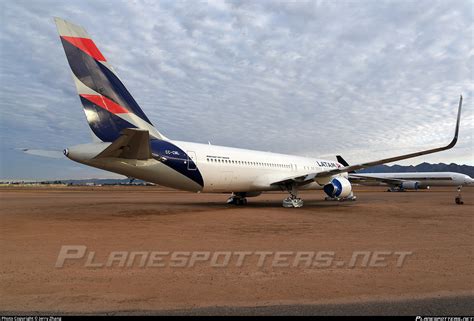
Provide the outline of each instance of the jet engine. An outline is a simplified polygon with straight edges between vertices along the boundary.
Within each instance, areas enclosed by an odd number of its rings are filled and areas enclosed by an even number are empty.
[[[351,184],[348,179],[347,179],[343,177],[339,177],[337,178],[333,178],[330,183],[325,185],[323,188],[324,191],[329,197],[334,198],[343,198],[347,197],[351,194],[352,190],[352,188]]]
[[[405,181],[407,182],[402,182],[400,185],[400,189],[408,189],[408,190],[412,189],[416,190],[420,188],[420,183],[416,181]]]

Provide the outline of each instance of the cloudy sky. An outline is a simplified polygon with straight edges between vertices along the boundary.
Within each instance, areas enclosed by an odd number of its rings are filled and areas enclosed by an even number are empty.
[[[417,164],[423,161],[474,164],[473,149],[474,118],[473,113],[473,1],[467,1],[278,1],[32,1],[1,1],[0,50],[0,93],[1,163],[0,178],[33,179],[109,177],[116,175],[83,166],[66,159],[52,159],[22,154],[15,149],[24,147],[61,150],[65,147],[90,141],[90,134],[52,18],[58,16],[85,27],[152,122],[168,137],[175,139],[334,159],[334,155],[343,154],[349,162],[367,161],[449,143],[453,133],[459,93],[465,97],[460,139],[455,149],[430,156],[407,161],[402,164]]]

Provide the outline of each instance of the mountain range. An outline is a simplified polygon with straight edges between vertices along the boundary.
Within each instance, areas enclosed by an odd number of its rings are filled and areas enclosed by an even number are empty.
[[[359,171],[359,173],[376,173],[399,172],[453,172],[462,173],[474,178],[474,166],[464,165],[459,165],[454,163],[448,164],[440,163],[436,164],[432,164],[424,162],[419,164],[415,166],[411,165],[410,166],[394,165],[389,166],[387,165],[380,165]]]

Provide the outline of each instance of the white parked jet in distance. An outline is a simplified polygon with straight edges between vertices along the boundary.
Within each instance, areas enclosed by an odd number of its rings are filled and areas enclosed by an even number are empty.
[[[466,186],[474,186],[474,179],[467,175],[461,173],[451,172],[409,172],[405,173],[373,173],[353,174],[349,174],[349,180],[354,183],[368,184],[372,181],[384,183],[390,187],[388,192],[423,189],[428,189],[433,186],[439,186],[444,187],[453,186],[457,187]]]
[[[288,191],[289,197],[282,201],[284,207],[301,207],[303,202],[297,195],[298,190],[310,190],[323,189],[328,196],[345,199],[353,197],[352,186],[348,179],[348,172],[369,167],[442,151],[452,148],[457,143],[462,103],[462,96],[459,102],[454,138],[448,145],[441,147],[359,164],[348,166],[333,161],[289,155],[172,140],[163,135],[151,122],[125,87],[109,63],[83,28],[56,17],[55,20],[78,94],[94,137],[94,142],[71,147],[64,150],[64,154],[70,159],[83,164],[176,189],[198,192],[215,193],[233,193],[227,203],[238,204],[245,204],[248,197],[258,196],[265,191]]]
[[[453,172],[407,172],[375,173],[361,173],[351,172],[348,177],[350,182],[365,185],[378,185],[381,183],[389,186],[388,192],[423,189],[428,189],[432,186],[448,187],[451,186],[459,187],[466,186],[474,186],[474,180],[469,175]],[[339,155],[337,157],[338,162],[345,166],[349,166],[347,162]]]

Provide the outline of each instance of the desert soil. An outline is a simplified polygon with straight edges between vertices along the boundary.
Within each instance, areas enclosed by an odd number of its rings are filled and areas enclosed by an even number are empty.
[[[155,187],[1,187],[0,192],[1,201],[0,218],[0,311],[53,311],[64,312],[143,311],[218,306],[248,306],[350,302],[365,300],[395,300],[415,297],[472,294],[474,289],[474,231],[473,226],[474,188],[464,188],[463,193],[465,205],[454,205],[455,188],[447,188],[401,193],[386,193],[384,187],[358,187],[355,194],[360,198],[355,202],[326,202],[321,191],[301,193],[306,205],[298,210],[281,208],[281,200],[287,195],[280,193],[271,193],[249,199],[248,206],[238,207],[224,204],[228,195],[197,194],[174,191]],[[62,269],[55,266],[62,245],[82,245],[87,247],[87,253],[95,252],[95,262],[105,262],[112,251],[197,251],[304,252],[333,251],[338,260],[345,261],[346,265],[323,267],[273,267],[269,264],[258,266],[256,257],[252,256],[240,267],[233,263],[224,268],[213,267],[207,262],[198,262],[192,267],[141,267],[135,264],[130,267],[113,266],[98,268],[85,266],[86,258],[66,261]],[[354,251],[412,252],[401,267],[396,266],[394,258],[390,256],[386,267],[347,266]]]

